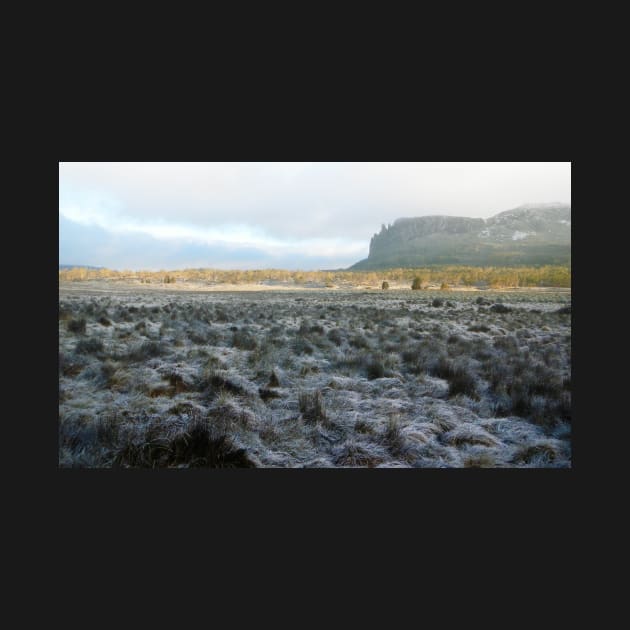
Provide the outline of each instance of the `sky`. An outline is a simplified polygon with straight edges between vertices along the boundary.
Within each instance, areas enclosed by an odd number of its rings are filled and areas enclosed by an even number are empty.
[[[171,270],[188,268],[245,269],[275,268],[308,270],[345,268],[368,256],[370,238],[385,224],[393,223],[397,218],[440,214],[484,218],[527,203],[571,202],[571,162],[227,162],[170,162],[59,162],[59,264],[88,265],[118,269]]]

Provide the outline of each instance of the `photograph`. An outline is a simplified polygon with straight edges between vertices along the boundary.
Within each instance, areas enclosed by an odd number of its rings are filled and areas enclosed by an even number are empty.
[[[58,468],[63,469],[317,468],[334,469],[572,468],[571,338],[571,162],[59,162],[58,377]]]

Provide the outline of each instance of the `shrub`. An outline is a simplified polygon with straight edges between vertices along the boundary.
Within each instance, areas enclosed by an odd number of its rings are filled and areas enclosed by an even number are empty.
[[[387,281],[383,281],[382,286],[382,290],[386,290],[389,289],[389,283]]]
[[[442,307],[444,304],[444,300],[440,298],[435,298],[432,302],[432,306],[435,307]]]
[[[416,276],[413,280],[411,288],[413,290],[418,290],[422,289],[422,280],[421,278]]]

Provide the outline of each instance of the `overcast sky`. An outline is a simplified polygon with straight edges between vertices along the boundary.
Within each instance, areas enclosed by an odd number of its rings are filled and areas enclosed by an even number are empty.
[[[529,202],[571,202],[571,162],[455,162],[377,163],[323,162],[301,163],[86,163],[61,162],[59,166],[59,263],[64,264],[84,264],[119,269],[173,269],[190,267],[320,269],[344,268],[366,257],[372,235],[397,218],[438,214],[486,218]]]

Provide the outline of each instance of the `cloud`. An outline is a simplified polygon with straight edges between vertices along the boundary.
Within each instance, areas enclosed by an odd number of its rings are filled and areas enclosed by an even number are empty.
[[[109,251],[116,250],[125,255],[118,243],[153,242],[183,252],[195,252],[204,260],[212,251],[233,252],[229,259],[239,261],[237,252],[257,252],[257,260],[329,261],[333,268],[336,261],[347,260],[349,264],[367,256],[370,237],[385,223],[391,223],[398,217],[437,214],[486,217],[529,201],[570,201],[571,163],[303,163],[60,163],[59,217],[85,229],[86,233],[98,229],[109,236]],[[60,256],[67,258],[71,241],[60,236]]]
[[[158,238],[145,231],[111,231],[96,224],[76,222],[61,215],[59,227],[59,254],[61,264],[80,264],[102,266],[114,269],[144,269],[149,270],[208,267],[222,269],[283,268],[290,269],[325,269],[344,268],[367,256],[367,245],[359,244],[358,248],[338,246],[327,242],[301,243],[275,247],[264,241],[259,245],[238,240],[207,242],[202,239],[168,238]]]

